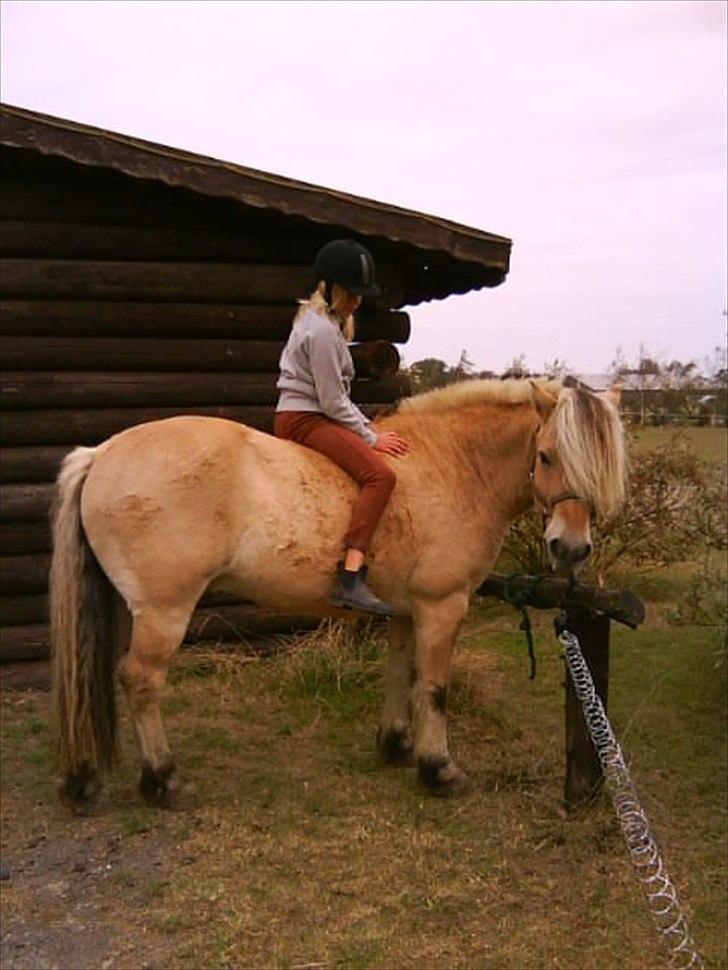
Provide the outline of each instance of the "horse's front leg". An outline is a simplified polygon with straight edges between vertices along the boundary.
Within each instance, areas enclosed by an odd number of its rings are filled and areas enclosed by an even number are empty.
[[[388,646],[388,662],[385,700],[377,736],[377,745],[384,759],[391,764],[407,764],[411,759],[413,746],[410,732],[411,718],[411,692],[415,677],[415,642],[413,621],[411,616],[397,616],[390,619]]]
[[[416,679],[412,694],[415,732],[414,751],[420,779],[432,794],[447,795],[465,787],[467,777],[450,756],[448,745],[446,711],[448,681],[455,640],[468,605],[467,591],[459,591],[441,600],[421,600],[415,605],[416,667]]]

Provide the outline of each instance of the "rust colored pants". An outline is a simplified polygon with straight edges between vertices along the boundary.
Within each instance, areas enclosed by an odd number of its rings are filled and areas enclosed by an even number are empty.
[[[362,487],[354,507],[348,532],[344,538],[344,546],[366,552],[378,522],[394,487],[396,479],[395,473],[363,439],[353,432],[317,412],[295,411],[276,412],[274,428],[275,436],[297,442],[325,455],[346,472]]]

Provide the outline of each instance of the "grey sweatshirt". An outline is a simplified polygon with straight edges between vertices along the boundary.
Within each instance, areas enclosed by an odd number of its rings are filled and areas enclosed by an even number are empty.
[[[376,440],[376,435],[369,426],[370,422],[350,399],[350,387],[354,372],[353,362],[346,342],[338,326],[325,315],[309,307],[297,318],[280,358],[280,376],[277,384],[280,394],[277,411],[309,411],[322,413],[337,423],[353,431],[372,446]]]

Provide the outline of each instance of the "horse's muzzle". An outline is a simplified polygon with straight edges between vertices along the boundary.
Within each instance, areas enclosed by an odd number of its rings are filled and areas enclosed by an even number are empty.
[[[577,545],[568,544],[561,539],[555,537],[550,540],[547,545],[550,561],[555,572],[569,575],[580,570],[585,564],[592,552],[592,546],[590,542],[584,542]]]

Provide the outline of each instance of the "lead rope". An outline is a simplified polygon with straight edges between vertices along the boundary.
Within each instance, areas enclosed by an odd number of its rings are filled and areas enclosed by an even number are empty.
[[[520,611],[522,617],[519,629],[524,632],[526,637],[530,664],[529,680],[535,679],[536,673],[536,663],[531,622],[526,606],[530,601],[538,582],[543,577],[537,576],[533,578],[521,592],[511,592],[510,584],[513,579],[521,574],[513,573],[504,578],[502,599]]]
[[[669,877],[625,763],[623,754],[594,685],[591,673],[581,651],[577,637],[567,629],[563,617],[555,621],[558,640],[564,649],[564,655],[576,695],[581,702],[585,720],[601,766],[609,793],[638,879],[642,884],[655,925],[670,953],[670,964],[675,967],[679,958],[683,968],[704,968],[704,961],[692,938],[674,886]]]

